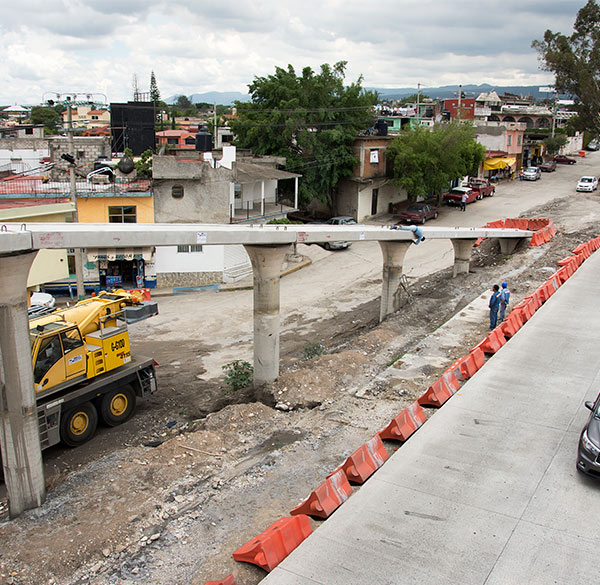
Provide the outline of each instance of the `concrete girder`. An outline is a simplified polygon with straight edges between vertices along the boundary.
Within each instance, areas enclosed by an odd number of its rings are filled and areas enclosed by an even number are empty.
[[[526,238],[499,238],[501,253],[506,255],[512,253],[516,248],[518,244]]]
[[[393,313],[399,309],[399,297],[398,292],[402,275],[403,263],[407,251],[412,244],[412,241],[379,241],[383,257],[383,265],[382,288],[380,310],[380,322],[388,315]]]
[[[253,266],[254,296],[254,385],[258,385],[274,381],[279,373],[279,355],[280,351],[279,340],[280,318],[280,275],[283,262],[290,245],[244,245]]]
[[[459,274],[468,274],[470,265],[471,251],[477,239],[457,239],[455,238],[451,240],[454,250],[454,256],[453,277],[455,277]]]
[[[27,252],[10,256],[0,256],[0,353],[2,357],[0,371],[0,426],[5,483],[7,487],[10,517],[15,517],[28,509],[39,507],[45,501],[45,488],[35,395],[27,312],[27,280],[29,271],[37,252]]]

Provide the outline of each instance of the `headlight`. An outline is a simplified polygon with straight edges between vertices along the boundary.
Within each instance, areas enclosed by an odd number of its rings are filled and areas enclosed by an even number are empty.
[[[590,452],[595,456],[600,455],[600,447],[598,446],[590,440],[587,434],[587,429],[582,436],[582,443],[585,449]]]

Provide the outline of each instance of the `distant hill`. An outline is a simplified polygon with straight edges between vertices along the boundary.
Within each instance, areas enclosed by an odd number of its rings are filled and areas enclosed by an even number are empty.
[[[536,100],[551,96],[553,94],[541,93],[538,85],[524,86],[494,86],[487,84],[475,85],[470,84],[462,86],[462,92],[466,98],[475,98],[482,92],[488,92],[493,89],[499,94],[510,93],[523,96],[533,96]],[[207,92],[205,93],[197,93],[187,96],[192,103],[215,103],[219,105],[233,105],[234,101],[250,102],[250,95],[239,92]],[[377,91],[383,100],[401,99],[417,93],[417,88],[378,88],[370,87],[365,89]],[[457,96],[458,85],[421,88],[421,94],[436,99],[452,98]],[[179,94],[165,99],[165,103],[172,104],[176,102]]]

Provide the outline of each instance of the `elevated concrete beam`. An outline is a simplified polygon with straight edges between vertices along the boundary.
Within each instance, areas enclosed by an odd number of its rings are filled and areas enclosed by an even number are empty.
[[[45,486],[38,426],[30,345],[28,331],[27,302],[27,280],[29,269],[38,252],[28,252],[9,256],[0,256],[0,353],[2,357],[0,371],[0,428],[5,482],[7,486],[10,516],[15,517],[28,509],[39,507],[45,501]]]
[[[379,241],[383,257],[383,277],[380,310],[380,322],[388,315],[393,313],[399,309],[400,300],[399,289],[402,274],[404,258],[408,249],[412,245],[412,241]]]
[[[501,253],[506,255],[512,253],[516,248],[518,244],[526,238],[499,238]]]
[[[283,261],[290,245],[244,245],[253,266],[254,292],[254,385],[271,382],[276,379],[279,373],[279,353],[280,303],[280,274]]]
[[[475,239],[451,239],[454,250],[454,257],[453,277],[455,277],[459,274],[467,273],[469,272],[471,252],[473,246],[477,240]]]

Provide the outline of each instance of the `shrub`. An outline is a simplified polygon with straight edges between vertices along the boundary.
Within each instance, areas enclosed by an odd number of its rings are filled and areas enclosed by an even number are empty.
[[[304,361],[306,361],[324,354],[327,353],[325,346],[323,344],[316,342],[308,343],[304,346],[303,357]]]
[[[221,367],[225,372],[224,382],[234,391],[236,391],[251,385],[253,377],[253,367],[249,362],[241,360],[235,360]]]

